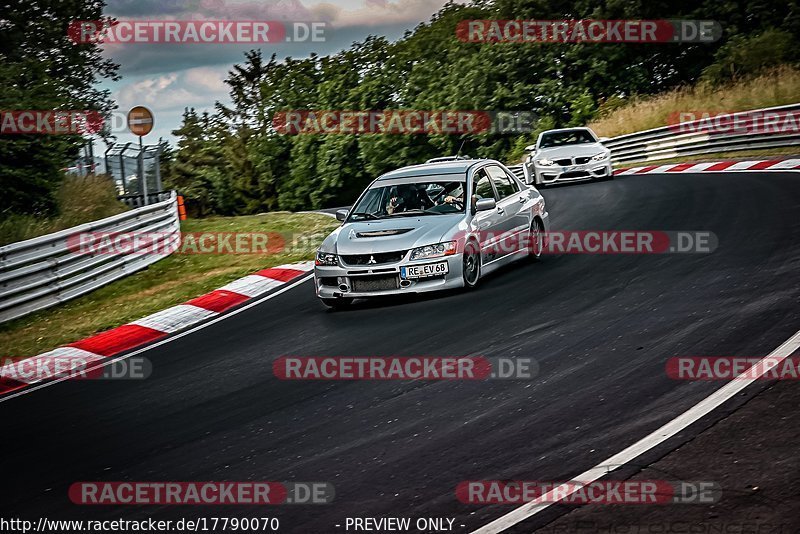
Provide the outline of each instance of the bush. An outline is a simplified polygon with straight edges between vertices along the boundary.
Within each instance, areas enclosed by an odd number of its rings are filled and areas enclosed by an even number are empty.
[[[58,214],[50,218],[42,214],[25,215],[21,214],[9,214],[0,221],[0,245],[17,242],[107,217],[124,211],[128,208],[117,199],[117,193],[113,183],[108,177],[101,175],[90,175],[86,177],[67,176],[55,193],[55,201]]]
[[[794,53],[797,44],[791,34],[780,30],[772,29],[756,35],[750,36],[737,35],[733,37],[716,52],[714,62],[703,70],[701,80],[716,85],[732,81],[736,81],[744,77],[754,75],[775,67],[795,60]]]

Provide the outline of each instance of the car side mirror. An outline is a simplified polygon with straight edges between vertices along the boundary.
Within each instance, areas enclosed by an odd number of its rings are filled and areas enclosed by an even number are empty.
[[[535,145],[527,145],[524,150],[530,152],[535,151],[536,147]]]
[[[336,219],[340,221],[344,221],[347,217],[348,213],[348,209],[341,209],[336,211]]]
[[[496,200],[493,198],[487,198],[483,199],[478,199],[475,206],[476,211],[480,212],[481,211],[486,211],[494,209],[496,206]]]

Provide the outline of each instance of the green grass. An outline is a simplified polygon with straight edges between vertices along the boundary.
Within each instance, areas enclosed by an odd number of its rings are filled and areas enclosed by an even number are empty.
[[[720,86],[714,86],[703,83],[690,87],[684,87],[651,97],[632,98],[620,107],[609,111],[588,125],[600,136],[612,137],[667,125],[668,119],[672,114],[690,111],[727,112],[743,111],[796,103],[800,102],[800,72],[797,68],[786,66],[757,76]]]
[[[291,233],[298,237],[304,246],[287,246],[285,251],[269,255],[198,254],[188,255],[174,254],[136,273],[76,299],[52,308],[0,325],[0,354],[9,357],[22,357],[31,356],[129,322],[200,295],[224,285],[229,282],[258,270],[282,264],[312,259],[314,251],[325,236],[339,224],[335,219],[320,214],[277,212],[252,216],[230,217],[218,217],[186,220],[182,226],[182,232],[268,232]]]

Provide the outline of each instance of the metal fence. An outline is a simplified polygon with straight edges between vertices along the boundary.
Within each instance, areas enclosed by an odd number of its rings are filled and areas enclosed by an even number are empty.
[[[783,114],[793,114],[800,111],[800,103],[735,113],[729,115],[730,121],[737,126],[727,131],[708,130],[702,119],[619,136],[607,140],[603,144],[611,150],[612,162],[617,163],[636,161],[652,161],[687,156],[753,149],[781,148],[800,144],[800,134],[796,131],[776,132],[774,128],[768,128],[764,120],[764,114],[773,114],[779,117]]]
[[[160,142],[155,145],[146,145],[142,147],[134,143],[119,143],[110,145],[104,154],[105,172],[113,178],[119,195],[123,196],[132,195],[144,195],[144,199],[149,199],[149,194],[153,192],[159,192],[163,190],[160,165],[161,154],[164,149],[164,144]]]
[[[132,208],[137,208],[141,207],[166,200],[170,198],[170,196],[174,191],[162,191],[150,192],[146,195],[135,194],[127,195],[120,195],[117,199]]]
[[[176,194],[172,191],[166,200],[104,219],[43,236],[0,247],[0,323],[43,309],[79,296],[141,269],[167,256],[179,244],[180,232]],[[79,236],[90,236],[94,233],[152,233],[158,238],[154,241],[132,242],[125,252],[112,253],[107,251],[89,253],[77,245]],[[157,248],[158,252],[148,252]]]
[[[98,170],[97,159],[95,158],[94,145],[94,138],[87,138],[80,149],[80,156],[74,161],[72,166],[62,169],[64,171],[68,174],[84,177],[92,174],[96,174]]]

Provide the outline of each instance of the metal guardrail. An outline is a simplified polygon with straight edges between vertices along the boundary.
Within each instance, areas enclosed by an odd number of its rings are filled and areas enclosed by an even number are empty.
[[[777,148],[796,145],[800,145],[800,133],[766,131],[761,120],[762,127],[750,128],[754,123],[754,118],[763,119],[763,114],[782,114],[800,111],[800,103],[795,104],[733,113],[727,116],[743,128],[730,131],[716,131],[702,128],[705,123],[702,119],[618,136],[605,141],[604,145],[610,149],[613,163],[637,161],[654,161],[679,157],[751,149]],[[694,129],[698,131],[681,132]]]
[[[529,179],[526,175],[526,170],[524,164],[518,164],[514,165],[507,165],[507,167],[518,179],[524,183],[529,183]]]
[[[166,200],[110,217],[46,235],[0,247],[0,323],[43,309],[79,296],[141,269],[167,256],[179,244],[180,232],[176,193],[172,191]],[[140,243],[133,239],[126,253],[85,253],[76,249],[75,243],[78,235],[89,235],[93,232],[105,233],[154,233],[158,238],[154,241],[144,240]],[[158,252],[142,252],[146,247],[157,248]]]

